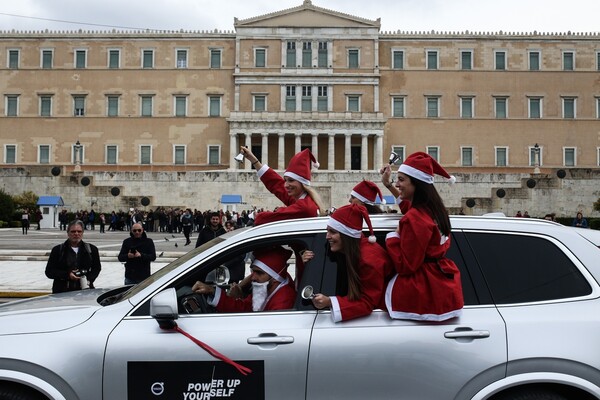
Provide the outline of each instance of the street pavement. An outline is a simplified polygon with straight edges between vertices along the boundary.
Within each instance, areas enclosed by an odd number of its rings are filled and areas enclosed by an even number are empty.
[[[67,240],[67,233],[56,228],[36,230],[35,228],[28,231],[28,235],[23,235],[21,228],[10,228],[0,229],[0,298],[10,298],[27,297],[51,292],[52,281],[46,277],[44,271],[51,248]],[[123,240],[129,236],[129,232],[121,231],[100,233],[97,225],[95,230],[88,230],[84,232],[83,240],[97,246],[100,253],[102,268],[101,272],[95,283],[96,288],[112,287],[122,285],[124,280],[124,268],[117,258]],[[157,260],[151,264],[152,273],[194,248],[197,233],[193,233],[191,245],[185,246],[185,237],[181,234],[175,233],[147,232],[148,237],[152,238],[155,244],[157,256]]]

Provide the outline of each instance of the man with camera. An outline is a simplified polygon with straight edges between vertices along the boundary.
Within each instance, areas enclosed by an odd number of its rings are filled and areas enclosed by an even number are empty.
[[[118,256],[119,261],[125,263],[125,285],[137,284],[151,275],[151,262],[156,260],[156,255],[155,246],[153,240],[147,236],[141,223],[138,222],[133,224],[131,228],[130,237],[124,240]]]
[[[67,225],[67,229],[68,239],[63,243],[54,247],[49,257],[45,271],[47,277],[54,280],[52,288],[52,293],[58,293],[84,289],[87,288],[94,288],[93,283],[98,276],[101,270],[101,264],[99,254],[97,247],[83,241],[84,225],[82,221],[78,220],[74,220]]]

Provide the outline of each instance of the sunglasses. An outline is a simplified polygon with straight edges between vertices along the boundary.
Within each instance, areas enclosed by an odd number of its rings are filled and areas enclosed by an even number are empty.
[[[142,232],[142,229],[133,229],[132,232]]]

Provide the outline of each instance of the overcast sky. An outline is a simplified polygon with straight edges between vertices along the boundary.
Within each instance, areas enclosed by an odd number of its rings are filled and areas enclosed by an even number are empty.
[[[0,30],[57,30],[102,30],[116,28],[154,29],[163,30],[233,30],[234,17],[245,19],[301,5],[303,0],[44,0],[0,0]],[[435,31],[532,32],[600,32],[600,0],[368,0],[313,0],[313,5],[373,20],[381,18],[382,31]]]

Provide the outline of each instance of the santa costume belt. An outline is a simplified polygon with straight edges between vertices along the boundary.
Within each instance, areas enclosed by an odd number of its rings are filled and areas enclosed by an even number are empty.
[[[432,258],[426,257],[424,260],[425,263],[435,263],[438,267],[439,269],[442,273],[444,275],[449,279],[453,279],[455,274],[444,271],[440,265],[439,262],[441,259],[442,258]]]

